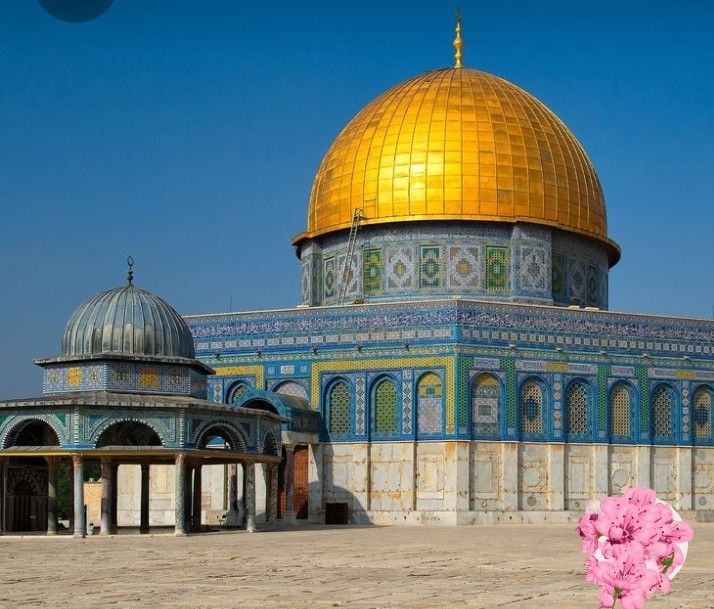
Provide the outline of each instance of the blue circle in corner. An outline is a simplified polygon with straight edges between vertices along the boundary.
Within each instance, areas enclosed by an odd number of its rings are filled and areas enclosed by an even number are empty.
[[[38,2],[47,13],[59,20],[71,23],[78,23],[87,22],[97,18],[104,14],[111,6],[115,0],[38,0]]]

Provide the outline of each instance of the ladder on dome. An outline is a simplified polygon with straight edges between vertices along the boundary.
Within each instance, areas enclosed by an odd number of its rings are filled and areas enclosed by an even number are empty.
[[[348,280],[348,275],[351,268],[351,263],[354,253],[357,233],[362,217],[362,209],[356,209],[354,213],[348,239],[348,245],[347,252],[340,275],[340,294],[338,304],[344,304],[344,300],[346,295]]]

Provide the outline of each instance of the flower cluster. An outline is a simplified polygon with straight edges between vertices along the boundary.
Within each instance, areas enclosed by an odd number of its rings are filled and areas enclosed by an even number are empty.
[[[654,490],[636,487],[627,490],[624,495],[607,497],[598,505],[593,505],[579,521],[576,529],[582,540],[581,551],[591,555],[585,562],[587,570],[586,579],[601,586],[599,600],[602,608],[612,608],[619,598],[622,609],[641,609],[646,599],[658,590],[665,594],[669,592],[672,579],[681,568],[686,557],[687,543],[693,536],[692,530],[669,505],[657,499]]]

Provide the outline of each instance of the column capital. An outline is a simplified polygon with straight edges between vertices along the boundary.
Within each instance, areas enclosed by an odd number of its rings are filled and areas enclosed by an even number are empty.
[[[74,466],[81,466],[83,463],[83,455],[76,454],[72,454],[72,462]]]

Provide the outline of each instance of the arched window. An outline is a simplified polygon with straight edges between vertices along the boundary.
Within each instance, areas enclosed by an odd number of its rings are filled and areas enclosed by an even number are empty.
[[[521,434],[528,435],[538,435],[543,433],[543,420],[544,398],[543,389],[540,383],[534,379],[530,379],[521,386],[519,406],[520,408],[520,428]]]
[[[239,381],[234,383],[230,390],[228,402],[234,404],[238,402],[241,395],[250,389],[250,387],[245,381]]]
[[[501,404],[501,386],[499,380],[491,374],[485,373],[476,377],[472,383],[472,431],[475,436],[495,436],[499,434],[499,416]]]
[[[653,439],[663,439],[670,438],[673,434],[673,425],[672,423],[675,397],[674,392],[671,387],[665,384],[658,384],[652,392],[652,433]]]
[[[274,388],[274,392],[283,395],[304,398],[306,401],[308,397],[305,387],[301,384],[295,381],[284,381]]]
[[[590,433],[590,392],[588,384],[584,381],[580,380],[576,380],[569,384],[566,394],[567,414],[567,433],[570,438],[587,438]]]
[[[632,394],[630,387],[625,383],[619,383],[610,391],[610,421],[611,435],[615,437],[630,437],[632,432],[631,428]]]
[[[374,414],[374,431],[376,435],[383,436],[396,435],[398,430],[397,421],[397,390],[396,383],[390,379],[385,378],[378,383],[374,390],[373,396]]]
[[[706,387],[700,387],[695,391],[693,399],[694,435],[695,440],[708,439],[712,438],[712,393],[710,388]]]
[[[328,430],[331,435],[344,435],[350,433],[350,409],[351,401],[349,387],[345,381],[338,381],[333,384],[328,393]]]
[[[434,434],[441,433],[443,428],[442,422],[443,408],[443,389],[440,377],[434,373],[428,372],[421,377],[418,382],[417,387],[418,430],[419,434]]]

